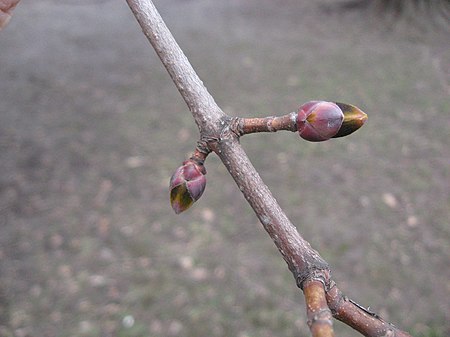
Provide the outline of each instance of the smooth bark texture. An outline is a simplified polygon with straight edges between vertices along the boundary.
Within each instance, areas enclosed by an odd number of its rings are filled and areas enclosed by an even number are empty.
[[[330,287],[330,288],[326,293],[326,297],[328,305],[332,312],[334,318],[335,318],[350,326],[364,335],[370,337],[412,337],[407,333],[400,330],[390,323],[385,321],[379,316],[368,309],[364,308],[348,298],[340,291],[334,283]]]
[[[206,155],[212,150],[219,156],[280,252],[294,276],[298,286],[304,290],[310,327],[314,336],[319,337],[334,336],[329,313],[368,336],[409,336],[390,325],[360,306],[344,297],[331,279],[331,273],[327,264],[316,251],[312,249],[308,242],[302,238],[295,227],[287,217],[249,160],[239,142],[237,119],[225,115],[208,92],[167,28],[153,4],[151,0],[127,0],[143,31],[153,46],[187,104],[200,130],[200,140],[196,150]]]
[[[164,65],[189,108],[198,126],[202,136],[206,136],[210,134],[217,134],[220,130],[220,121],[225,115],[216,103],[205,87],[165,24],[152,2],[153,1],[137,1],[129,0],[127,2],[142,28],[143,32],[150,42]]]
[[[334,337],[332,326],[332,315],[331,311],[328,307],[326,300],[325,291],[322,283],[319,281],[312,280],[314,281],[308,281],[304,288],[304,293],[307,305],[307,310],[308,324],[310,327],[313,337],[319,336],[322,337]]]
[[[265,132],[274,132],[282,130],[286,130],[294,132],[297,131],[297,115],[296,111],[284,116],[257,118],[239,118],[237,124],[237,131],[236,131],[239,135],[243,135],[252,133]]]

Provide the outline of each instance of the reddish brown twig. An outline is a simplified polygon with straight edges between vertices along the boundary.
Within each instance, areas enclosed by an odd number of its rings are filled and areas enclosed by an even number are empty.
[[[334,336],[332,319],[333,317],[326,300],[326,295],[323,282],[316,280],[310,280],[305,282],[303,289],[306,303],[308,322],[313,337],[332,337]]]
[[[370,337],[412,337],[407,333],[400,330],[392,324],[385,321],[378,315],[367,308],[365,308],[343,295],[343,294],[332,281],[332,285],[326,293],[326,298],[328,305],[332,312],[335,318],[350,326],[364,335]]]
[[[201,139],[194,157],[203,159],[212,150],[219,156],[282,255],[300,288],[304,291],[310,328],[315,337],[326,337],[333,336],[330,314],[368,336],[398,336],[405,337],[409,335],[394,328],[376,315],[344,297],[331,280],[329,267],[320,255],[301,236],[282,210],[253,166],[239,143],[239,136],[246,133],[262,131],[272,131],[276,128],[291,130],[292,117],[283,116],[279,118],[258,119],[240,126],[236,129],[236,119],[225,115],[208,92],[167,28],[153,4],[151,0],[127,0],[142,29],[169,73],[188,106],[199,128]],[[355,123],[351,120],[350,125]]]
[[[282,130],[286,130],[294,132],[297,131],[297,120],[296,122],[297,115],[296,111],[291,113],[283,116],[277,117],[269,116],[271,117],[257,118],[238,118],[236,125],[236,131],[240,136],[247,134],[261,132],[274,132]]]

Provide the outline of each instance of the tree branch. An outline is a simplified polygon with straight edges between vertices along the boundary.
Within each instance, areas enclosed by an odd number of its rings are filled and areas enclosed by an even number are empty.
[[[334,285],[328,265],[322,258],[298,232],[281,208],[251,163],[239,142],[239,134],[236,130],[235,119],[225,115],[208,92],[183,53],[150,0],[126,0],[145,34],[154,48],[188,106],[199,128],[200,140],[197,149],[206,156],[212,150],[219,156],[280,252],[294,276],[298,286],[304,291],[311,331],[315,337],[334,336],[329,316],[330,312],[337,318],[356,328],[367,336],[383,336],[363,327],[366,322],[359,318],[367,316],[367,310],[353,302],[345,302],[345,308],[351,307],[353,318],[360,323],[351,324],[341,317],[347,317],[341,312],[350,312],[342,309],[342,297]],[[394,330],[388,330],[394,332],[393,336],[409,336]],[[378,316],[372,316],[373,321],[380,320]]]
[[[226,116],[218,106],[203,84],[176,42],[151,1],[147,0],[127,0],[128,4],[135,15],[145,34],[154,48],[188,106],[200,130],[201,138],[208,138],[210,147],[219,157],[225,165],[233,178],[265,228],[274,241],[300,286],[313,270],[328,270],[328,265],[310,246],[299,234],[294,226],[289,220],[253,166],[239,143],[237,135],[229,129],[231,117]]]
[[[217,134],[220,129],[220,121],[225,115],[216,103],[194,70],[162,19],[151,0],[127,0],[128,3],[133,13],[141,26],[142,30],[152,45],[171,77],[173,81],[189,108],[199,128],[200,132],[203,136],[210,134]]]
[[[412,337],[407,333],[400,330],[392,324],[385,321],[378,315],[367,308],[365,308],[353,301],[344,295],[333,282],[326,294],[327,303],[332,312],[333,317],[350,326],[361,333],[365,336],[376,337]]]
[[[304,288],[304,293],[307,305],[307,310],[308,324],[310,327],[313,337],[317,336],[324,337],[333,337],[334,333],[332,327],[332,314],[327,304],[325,291],[323,285],[320,281],[313,280],[311,281],[307,281]]]

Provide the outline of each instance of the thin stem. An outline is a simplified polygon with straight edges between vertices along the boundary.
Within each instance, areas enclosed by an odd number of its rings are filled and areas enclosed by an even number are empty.
[[[190,158],[192,160],[202,165],[206,159],[208,155],[211,151],[205,151],[203,147],[197,146],[197,147],[194,152]]]
[[[273,196],[271,192],[264,183],[241,146],[238,141],[236,135],[230,131],[222,134],[221,140],[211,144],[212,148],[221,159],[246,199],[255,212],[264,227],[276,245],[294,276],[298,285],[302,287],[304,281],[310,277],[316,271],[328,271],[328,265],[316,251],[312,249],[309,243],[301,237],[296,228],[290,221]]]
[[[333,314],[333,317],[350,326],[361,333],[365,336],[372,337],[388,336],[397,337],[412,337],[407,333],[400,330],[393,325],[383,320],[380,316],[351,300],[342,293],[334,283],[327,292],[326,295],[327,303]]]
[[[283,116],[277,117],[269,116],[271,117],[257,118],[239,118],[237,125],[237,134],[242,135],[253,133],[262,132],[274,132],[282,130],[292,131],[293,132],[297,131],[297,113],[293,112]]]
[[[312,333],[313,337],[319,336],[322,337],[334,337],[333,325],[332,320],[333,316],[327,304],[325,291],[322,282],[317,280],[306,281],[303,289],[307,305],[307,310],[308,324]]]
[[[217,133],[220,127],[219,120],[225,116],[205,87],[165,24],[151,0],[126,0],[129,6],[140,25],[143,31],[155,50],[189,108],[203,136],[212,133]]]

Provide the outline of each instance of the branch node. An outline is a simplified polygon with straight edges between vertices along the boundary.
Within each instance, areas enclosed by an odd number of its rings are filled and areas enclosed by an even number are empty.
[[[329,266],[323,260],[323,265],[315,265],[310,269],[305,270],[304,272],[300,272],[297,274],[296,281],[298,287],[303,290],[304,283],[307,281],[317,281],[323,284],[325,291],[329,291],[327,290],[330,289],[330,282],[331,284]]]
[[[316,313],[315,313],[313,317],[307,321],[308,326],[310,327],[315,323],[326,324],[330,326],[333,326],[333,322],[331,318],[330,320],[330,311],[328,308],[320,310]]]
[[[267,126],[267,130],[270,132],[276,132],[277,130],[278,129],[274,128],[272,124],[275,117],[271,116],[270,116],[268,117],[267,118],[266,124]]]
[[[242,134],[243,134],[242,125],[242,118],[237,117],[233,117],[228,121],[227,126],[222,132],[226,131],[224,130],[226,129],[233,133],[238,139],[239,139]]]
[[[211,137],[202,136],[200,140],[198,140],[196,150],[196,152],[199,152],[205,155],[205,158],[209,153],[213,152],[212,151],[209,145],[209,142],[212,140]]]

